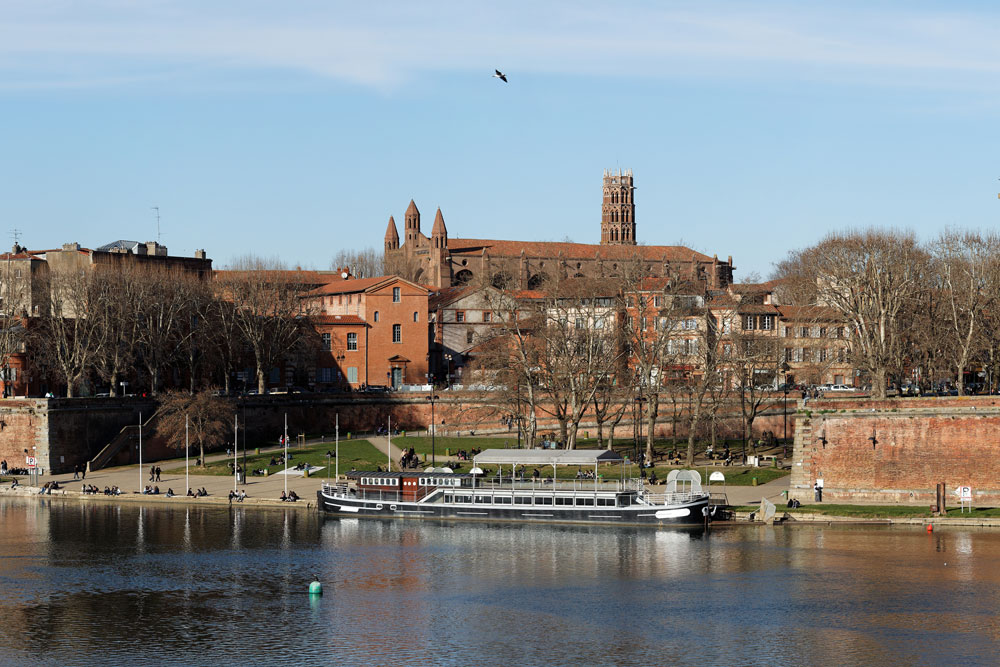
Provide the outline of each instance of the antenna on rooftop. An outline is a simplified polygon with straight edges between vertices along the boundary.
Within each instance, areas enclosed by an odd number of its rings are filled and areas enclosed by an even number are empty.
[[[10,233],[10,235],[16,245],[19,245],[19,241],[21,237],[22,231],[16,228],[13,228]]]
[[[157,244],[159,244],[161,240],[160,227],[160,211],[158,206],[152,206],[151,209],[155,211],[157,227]]]

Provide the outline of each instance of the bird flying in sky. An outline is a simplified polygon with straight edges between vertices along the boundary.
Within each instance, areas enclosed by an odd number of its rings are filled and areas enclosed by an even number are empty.
[[[499,70],[497,69],[494,74],[492,78],[497,78],[501,80],[507,84],[507,80],[506,75]]]

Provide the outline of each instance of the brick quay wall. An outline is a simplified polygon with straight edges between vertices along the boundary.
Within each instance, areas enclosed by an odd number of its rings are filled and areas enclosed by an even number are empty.
[[[826,399],[810,401],[795,414],[796,430],[789,495],[802,501],[813,501],[815,480],[823,479],[823,502],[860,502],[918,504],[934,504],[937,483],[946,484],[949,506],[959,505],[953,490],[962,485],[972,486],[975,505],[997,506],[1000,498],[1000,397],[976,397],[907,398],[878,401],[855,399]]]
[[[19,468],[25,463],[25,449],[37,455],[41,468],[57,473],[72,471],[77,464],[82,468],[126,427],[147,420],[155,412],[156,404],[147,398],[7,399],[0,401],[0,458]],[[385,425],[390,417],[394,426],[402,430],[426,430],[431,423],[431,406],[425,393],[406,394],[280,395],[238,398],[237,407],[241,423],[246,423],[250,442],[277,442],[287,413],[290,433],[332,433],[338,414],[341,434],[370,432]],[[441,392],[433,408],[439,435],[499,434],[509,432],[513,442],[518,434],[504,423],[505,411],[484,394],[469,392]],[[686,439],[688,430],[682,413],[667,400],[661,403],[655,437]],[[784,434],[783,402],[779,399],[754,422],[754,438],[770,430],[779,438]],[[725,416],[717,420],[717,438],[739,439],[741,425],[737,404],[724,409]],[[143,459],[151,461],[171,455],[164,442],[149,430],[144,433]],[[541,407],[537,413],[539,435],[559,436],[558,422]],[[632,410],[628,411],[614,432],[617,439],[633,438]],[[116,455],[109,466],[137,461],[137,448],[134,442]],[[586,415],[581,426],[581,437],[596,437],[596,426],[591,413]],[[795,403],[788,401],[788,434],[793,434]],[[698,438],[708,440],[708,426],[703,424]]]

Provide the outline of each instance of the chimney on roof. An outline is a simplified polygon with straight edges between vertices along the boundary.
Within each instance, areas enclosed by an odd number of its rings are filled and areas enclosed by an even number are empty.
[[[198,259],[205,259],[207,258],[206,251],[203,249],[197,249],[194,254],[195,258]]]
[[[63,251],[77,251],[81,248],[77,242],[72,242],[70,243],[65,243],[61,246]]]
[[[353,278],[349,268],[345,266],[346,267],[341,267],[336,270],[342,279],[347,280]]]
[[[154,241],[150,241],[145,244],[147,250],[146,254],[150,256],[167,256],[167,247],[159,244],[159,243]]]

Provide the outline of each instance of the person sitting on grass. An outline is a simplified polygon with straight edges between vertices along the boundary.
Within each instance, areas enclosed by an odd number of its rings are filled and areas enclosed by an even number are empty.
[[[288,496],[288,500],[292,502],[299,500],[299,498],[294,490],[293,490],[289,492]]]
[[[284,502],[288,500],[288,496],[286,494],[284,490],[283,490],[279,499]]]
[[[187,492],[187,496],[190,497],[195,497],[195,494],[191,488],[189,488]]]
[[[168,487],[168,489],[166,493],[166,497],[171,498],[175,495],[172,489]]]

